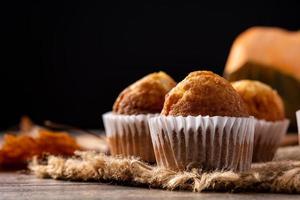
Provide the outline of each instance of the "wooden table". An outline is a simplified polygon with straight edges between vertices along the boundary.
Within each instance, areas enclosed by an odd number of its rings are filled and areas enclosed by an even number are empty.
[[[124,200],[137,199],[183,199],[199,199],[203,200],[207,199],[214,200],[214,199],[221,200],[226,199],[233,200],[237,200],[241,199],[246,200],[268,200],[295,199],[300,200],[300,195],[270,194],[241,194],[219,193],[197,193],[187,192],[169,191],[154,189],[141,188],[122,186],[97,183],[77,182],[60,181],[49,179],[39,179],[32,175],[28,175],[15,172],[0,172],[0,200],[11,200],[19,199],[17,200],[26,199],[35,200],[64,199],[68,200],[87,199],[103,199],[107,200],[112,199],[120,199]],[[0,143],[1,141],[1,135],[0,133]]]
[[[267,194],[241,194],[219,193],[196,193],[188,192],[168,191],[153,189],[129,187],[97,183],[72,182],[47,179],[40,179],[36,178],[32,175],[29,175],[12,172],[0,172],[0,200],[28,199],[32,200],[64,199],[69,200],[86,199],[120,199],[124,200],[135,199],[180,199],[208,199],[213,200],[215,199],[220,200],[224,199],[235,200],[241,199],[246,200],[258,200],[262,199],[266,200],[270,199],[272,200],[291,199],[300,200],[300,195]]]

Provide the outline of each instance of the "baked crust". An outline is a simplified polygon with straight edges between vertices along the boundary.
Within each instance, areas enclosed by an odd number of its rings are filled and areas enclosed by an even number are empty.
[[[158,73],[153,73],[146,76],[129,86],[120,93],[113,106],[113,112],[120,114],[131,115],[143,114],[152,113],[160,113],[162,109],[164,102],[165,96],[174,86],[175,88],[176,83],[170,76],[163,72],[156,72]]]
[[[162,112],[163,115],[184,116],[196,116],[200,115],[205,116],[220,116],[243,117],[247,117],[248,115],[247,109],[242,99],[239,95],[233,88],[229,82],[223,78],[209,71],[197,71],[191,73],[182,81],[166,95],[166,98]]]
[[[264,119],[268,121],[276,121],[285,119],[285,114],[283,102],[281,98],[278,94],[276,90],[274,90],[269,86],[261,82],[257,81],[246,80],[237,81],[232,83],[233,86],[243,99],[247,106],[249,114],[259,119]]]

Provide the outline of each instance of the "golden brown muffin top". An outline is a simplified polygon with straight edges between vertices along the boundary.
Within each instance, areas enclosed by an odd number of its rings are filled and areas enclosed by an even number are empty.
[[[264,119],[268,121],[272,121],[283,120],[285,117],[284,105],[282,100],[278,93],[269,86],[265,84],[258,81],[244,80],[239,81],[231,83],[233,86],[243,99],[247,106],[249,114],[259,119]]]
[[[242,99],[239,95],[233,88],[229,82],[223,78],[209,71],[197,71],[189,74],[189,75],[167,94],[162,112],[163,115],[184,116],[196,116],[200,115],[205,116],[223,116],[240,117],[244,117],[248,116],[248,114],[246,106]]]
[[[156,73],[152,73],[146,76],[132,84],[122,91],[116,100],[113,106],[113,112],[120,114],[132,115],[152,113],[160,113],[162,109],[164,102],[165,96],[174,86],[175,88],[176,83],[170,76],[163,72],[158,72]]]

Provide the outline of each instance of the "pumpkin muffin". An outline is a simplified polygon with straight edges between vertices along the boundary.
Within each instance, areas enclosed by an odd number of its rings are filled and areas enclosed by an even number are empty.
[[[284,105],[282,99],[277,92],[267,85],[258,81],[246,80],[240,80],[242,81],[233,82],[232,84],[235,89],[240,95],[243,99],[247,107],[249,114],[256,118],[256,122],[254,138],[254,145],[253,162],[264,162],[272,160],[274,156],[276,151],[279,146],[282,139],[286,133],[289,124],[289,120],[285,120],[285,112]]]
[[[122,91],[116,100],[113,106],[113,112],[118,114],[131,115],[143,114],[154,113],[160,113],[164,103],[165,96],[174,86],[175,88],[176,83],[170,76],[163,72],[159,72],[157,73],[153,73],[146,76],[131,85]]]
[[[244,102],[228,81],[221,77],[209,71],[197,71],[191,73],[167,94],[162,112],[160,116],[156,116],[150,119],[149,124],[157,165],[175,170],[184,170],[194,168],[199,168],[203,170],[226,170],[243,171],[249,169],[252,160],[254,125],[254,119],[250,118]]]
[[[148,123],[149,118],[158,114],[161,112],[164,102],[164,98],[167,92],[168,92],[177,84],[170,76],[163,72],[156,72],[148,75],[137,81],[123,90],[116,100],[113,106],[113,111],[102,115],[110,149],[112,155],[135,156],[140,158],[145,161],[151,162],[155,162],[155,158]]]
[[[217,116],[246,117],[248,116],[247,109],[243,101],[237,92],[233,88],[228,81],[217,75],[209,71],[197,71],[191,73],[181,82],[167,94],[165,103],[162,112],[163,115],[181,116],[196,116],[200,115]]]
[[[232,85],[235,89],[240,95],[246,103],[249,114],[259,119],[263,119],[269,121],[276,121],[283,120],[285,117],[284,105],[282,100],[278,93],[269,86],[261,82],[257,81],[245,80],[240,80],[242,81],[233,82]]]

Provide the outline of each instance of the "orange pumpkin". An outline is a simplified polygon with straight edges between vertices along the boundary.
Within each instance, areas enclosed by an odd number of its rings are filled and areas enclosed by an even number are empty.
[[[286,109],[286,116],[292,120],[291,126],[294,130],[296,129],[295,116],[295,111],[300,108],[300,31],[288,31],[280,28],[270,27],[253,27],[240,34],[233,43],[224,71],[224,76],[231,81],[246,79],[258,80],[264,82],[277,90],[279,94],[283,97]]]

